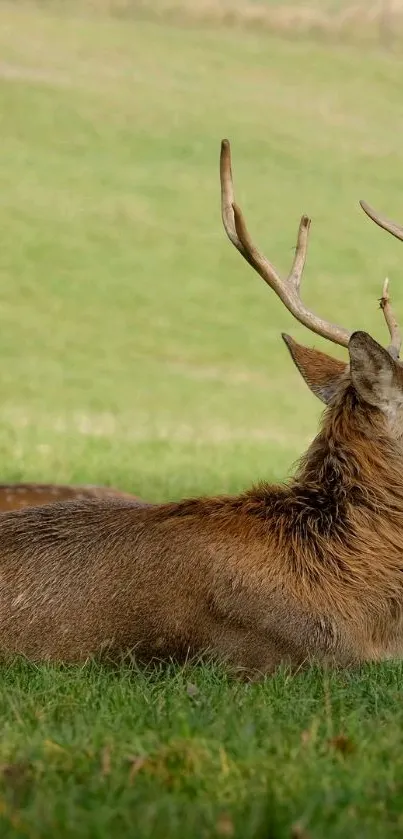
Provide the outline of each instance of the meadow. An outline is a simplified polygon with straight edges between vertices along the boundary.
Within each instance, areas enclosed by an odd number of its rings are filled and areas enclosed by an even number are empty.
[[[308,213],[313,219],[302,297],[317,313],[350,329],[363,328],[383,342],[387,338],[378,302],[384,277],[389,275],[394,306],[403,318],[402,245],[369,222],[357,204],[362,197],[392,217],[403,220],[402,61],[399,51],[282,36],[266,30],[132,16],[121,18],[49,4],[2,3],[0,7],[0,204],[1,388],[0,425],[1,479],[99,483],[118,486],[154,501],[198,494],[240,491],[259,479],[284,480],[316,431],[321,409],[293,367],[281,338],[281,331],[340,356],[344,354],[300,328],[227,241],[220,220],[218,166],[220,139],[231,138],[236,192],[254,237],[268,257],[285,273],[291,262],[300,214]],[[1,837],[127,837],[238,837],[244,839],[306,839],[401,836],[403,827],[402,664],[391,663],[347,673],[326,673],[313,669],[292,677],[285,671],[259,685],[235,684],[217,667],[111,672],[92,663],[82,668],[38,667],[20,661],[1,672],[0,829]]]

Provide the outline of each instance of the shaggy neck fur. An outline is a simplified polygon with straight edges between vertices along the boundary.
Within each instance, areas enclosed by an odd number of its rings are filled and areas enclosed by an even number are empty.
[[[332,530],[356,521],[356,515],[361,511],[370,511],[372,515],[393,516],[395,523],[403,526],[403,451],[401,443],[393,438],[388,432],[386,420],[382,412],[360,401],[352,386],[348,386],[336,404],[326,411],[321,431],[301,460],[296,476],[290,487],[291,495],[305,501],[307,509],[316,507],[325,532],[331,535]]]
[[[380,411],[360,402],[352,386],[348,385],[335,404],[326,411],[321,431],[301,460],[296,475],[280,500],[273,497],[267,487],[267,508],[278,546],[286,546],[286,563],[306,590],[321,589],[329,605],[348,617],[352,601],[361,602],[365,620],[375,620],[377,640],[390,632],[402,618],[403,588],[403,454],[401,444],[390,436],[384,416]]]

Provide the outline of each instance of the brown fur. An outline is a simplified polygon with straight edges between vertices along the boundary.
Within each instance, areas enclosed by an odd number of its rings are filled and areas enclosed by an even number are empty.
[[[142,659],[211,655],[246,673],[269,673],[282,662],[298,667],[310,659],[344,665],[402,655],[403,649],[403,406],[403,372],[366,333],[355,333],[350,340],[350,365],[324,417],[321,430],[300,463],[296,476],[288,485],[261,485],[236,497],[204,498],[142,508],[124,500],[69,501],[0,515],[0,651],[5,655],[20,653],[35,660],[82,661],[91,656],[119,658],[129,651]]]
[[[118,498],[123,498],[139,503],[143,503],[137,497],[113,488],[89,485],[77,486],[30,483],[17,483],[15,484],[0,484],[0,512],[15,510],[33,506],[40,506],[70,499],[83,500],[89,498],[109,499]]]

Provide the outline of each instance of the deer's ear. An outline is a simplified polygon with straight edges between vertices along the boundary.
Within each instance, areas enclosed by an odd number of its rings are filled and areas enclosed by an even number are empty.
[[[361,399],[373,406],[385,411],[396,406],[397,402],[402,402],[403,396],[395,363],[388,351],[379,344],[368,334],[358,330],[352,334],[349,343],[350,367],[351,381]]]
[[[338,389],[341,379],[349,365],[318,350],[309,348],[299,344],[287,334],[282,333],[282,337],[297,368],[313,394],[321,400],[324,404],[329,405]]]

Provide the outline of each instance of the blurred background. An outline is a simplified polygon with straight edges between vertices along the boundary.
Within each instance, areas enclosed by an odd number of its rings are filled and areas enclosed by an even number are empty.
[[[282,342],[281,330],[342,358],[344,353],[298,326],[276,298],[227,241],[220,219],[218,164],[221,137],[231,139],[236,193],[255,241],[283,274],[290,268],[300,214],[308,213],[313,220],[302,293],[305,302],[317,313],[350,329],[363,328],[384,342],[387,336],[378,304],[384,277],[389,275],[394,306],[403,319],[403,245],[373,225],[360,210],[358,200],[363,197],[383,212],[403,222],[403,2],[358,2],[327,0],[307,3],[270,0],[171,0],[86,0],[0,3],[0,90],[1,99],[0,210],[1,378],[0,445],[3,480],[81,481],[116,485],[150,498],[173,498],[188,494],[239,490],[257,479],[283,479],[316,432],[321,407],[303,384]]]

